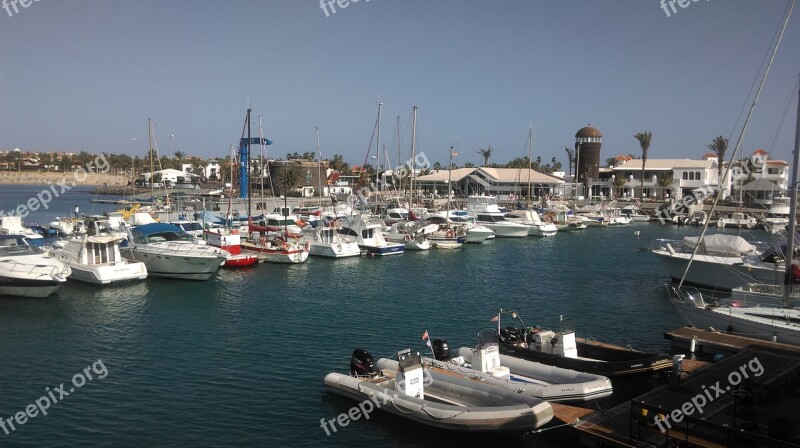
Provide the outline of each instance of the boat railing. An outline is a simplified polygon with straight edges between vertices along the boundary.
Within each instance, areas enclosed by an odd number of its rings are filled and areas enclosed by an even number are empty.
[[[47,275],[56,276],[63,273],[66,269],[66,265],[63,269],[53,265],[43,265],[11,261],[12,265],[9,272],[30,274]]]
[[[693,305],[699,308],[705,308],[709,305],[705,301],[701,292],[697,288],[691,287],[678,287],[674,285],[667,285],[668,293],[671,299],[679,302]]]
[[[171,242],[159,242],[147,244],[146,247],[155,247],[161,249],[161,253],[166,253],[171,252],[178,256],[182,254],[197,256],[222,256],[222,250],[213,246],[202,244],[198,244],[186,241],[175,241]]]

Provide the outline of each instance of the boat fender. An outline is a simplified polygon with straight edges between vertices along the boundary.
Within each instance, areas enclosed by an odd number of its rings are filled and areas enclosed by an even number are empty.
[[[265,246],[266,244],[266,236],[261,236],[259,239],[259,243],[261,246]]]
[[[404,241],[409,242],[412,240],[411,236],[409,235],[405,235],[404,237]]]
[[[308,251],[310,248],[310,242],[308,241],[306,241],[304,247],[305,247],[305,251]]]
[[[666,246],[666,248],[671,255],[675,255],[676,252],[675,251],[671,244],[667,243]]]
[[[453,238],[454,236],[454,234],[452,230],[449,230],[447,233],[447,238]]]

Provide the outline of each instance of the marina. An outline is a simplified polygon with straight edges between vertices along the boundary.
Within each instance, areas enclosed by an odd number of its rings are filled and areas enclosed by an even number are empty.
[[[478,330],[495,327],[499,302],[545,328],[560,328],[559,315],[571,317],[582,337],[656,353],[673,352],[689,354],[688,345],[672,347],[664,335],[683,326],[663,286],[669,280],[658,260],[640,249],[659,238],[677,239],[699,234],[700,228],[649,223],[561,232],[554,238],[496,239],[450,251],[408,251],[398,257],[312,258],[300,265],[262,264],[234,270],[221,269],[207,281],[193,282],[148,277],[145,281],[100,287],[68,281],[54,296],[39,300],[5,297],[0,300],[0,338],[18,341],[14,349],[0,352],[3,372],[15,371],[33,363],[44,368],[24,378],[2,375],[0,386],[6,393],[2,412],[6,414],[32,400],[30,392],[72,375],[76,359],[101,358],[109,370],[108,380],[92,384],[59,410],[65,418],[51,418],[46,425],[30,425],[12,435],[18,443],[47,441],[67,432],[74,443],[88,442],[94,436],[74,432],[73,412],[89,420],[106,439],[121,444],[145,441],[167,445],[203,440],[202,444],[252,444],[290,442],[298,446],[325,444],[347,446],[366,436],[378,443],[402,438],[409,446],[426,446],[432,441],[459,440],[458,433],[418,427],[410,437],[403,429],[403,419],[376,413],[367,421],[354,421],[329,437],[320,427],[320,419],[334,417],[353,404],[326,392],[321,379],[330,372],[347,373],[347,360],[354,347],[363,346],[383,358],[406,346],[424,353],[427,349],[419,336],[426,327],[433,337],[446,337],[454,347],[473,345]],[[612,395],[591,406],[553,403],[555,418],[586,414],[579,425],[552,423],[523,439],[532,446],[559,446],[559,438],[596,440],[598,429],[612,423],[598,423],[608,406],[629,406],[637,393],[615,388]],[[311,355],[286,357],[280,365],[296,373],[289,378],[274,368],[274,347],[285,345]],[[90,205],[91,193],[75,191],[64,204],[77,203],[91,214],[114,211],[115,206]],[[726,347],[697,342],[696,354],[733,356],[743,342]],[[147,430],[117,432],[114,427],[147,415]],[[224,429],[241,420],[252,430],[223,436]],[[763,230],[751,230],[754,240],[774,237]],[[276,391],[295,387],[291,398]],[[627,437],[631,425],[614,429]],[[37,337],[46,327],[53,337]],[[591,306],[593,313],[575,312]],[[615,413],[630,415],[630,407]],[[738,229],[719,230],[733,235]]]
[[[0,448],[98,446],[121,447],[373,447],[800,448],[800,238],[797,228],[800,175],[800,74],[796,0],[759,3],[678,1],[612,3],[403,1],[239,2],[40,2],[3,0],[0,16],[0,103],[6,112],[0,121]]]

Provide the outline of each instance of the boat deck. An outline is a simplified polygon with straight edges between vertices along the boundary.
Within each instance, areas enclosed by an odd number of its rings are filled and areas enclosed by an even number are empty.
[[[555,417],[563,423],[574,423],[581,446],[672,446],[676,444],[705,447],[744,446],[800,447],[800,415],[796,411],[800,404],[800,347],[684,328],[667,334],[665,338],[686,343],[696,337],[696,351],[700,354],[718,354],[718,348],[731,353],[716,363],[684,359],[680,381],[654,389],[620,405],[598,412],[553,403]]]

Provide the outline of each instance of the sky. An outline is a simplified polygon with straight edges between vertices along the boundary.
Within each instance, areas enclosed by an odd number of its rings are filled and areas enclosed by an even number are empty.
[[[143,156],[147,153],[147,120],[152,117],[159,152],[170,155],[176,151],[203,157],[225,157],[241,136],[248,105],[253,111],[253,136],[258,134],[258,116],[265,136],[274,141],[267,155],[278,158],[292,152],[316,151],[315,128],[319,127],[320,149],[325,159],[341,153],[351,165],[361,165],[385,145],[391,166],[410,158],[412,106],[417,106],[417,149],[431,161],[447,164],[449,147],[455,146],[457,164],[482,162],[476,150],[493,146],[492,162],[501,163],[527,155],[528,129],[534,128],[533,156],[568,164],[564,147],[574,147],[576,131],[590,123],[604,134],[600,161],[618,154],[642,155],[634,133],[651,130],[653,136],[648,158],[701,158],[714,137],[723,134],[734,148],[746,112],[790,0],[687,0],[686,8],[662,9],[661,0],[369,0],[320,6],[319,0],[35,0],[23,7],[0,9],[0,150],[109,152]],[[794,137],[797,80],[800,69],[800,7],[793,14],[741,147],[746,155],[761,147],[775,159],[790,160]],[[379,102],[383,103],[380,145],[373,138]]]

